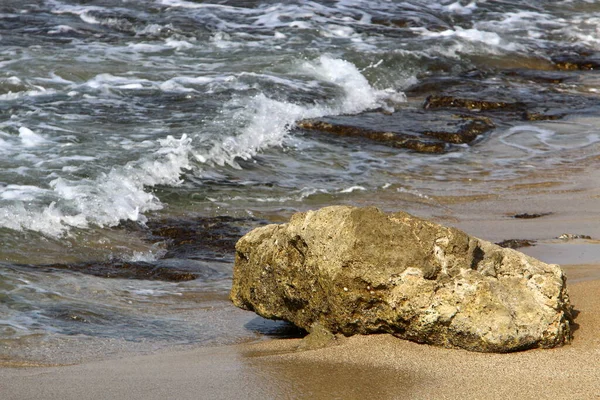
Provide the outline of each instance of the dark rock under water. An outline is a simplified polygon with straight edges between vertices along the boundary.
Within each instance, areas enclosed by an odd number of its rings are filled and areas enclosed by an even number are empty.
[[[217,217],[205,217],[173,218],[149,221],[147,225],[150,232],[149,240],[153,242],[164,242],[167,248],[164,258],[174,258],[193,259],[211,261],[224,261],[233,262],[235,244],[240,237],[252,228],[265,224],[265,221],[247,218],[236,218],[224,216]]]
[[[518,219],[534,219],[543,217],[553,214],[549,212],[545,212],[547,213],[521,213],[513,215],[512,217]]]
[[[187,281],[195,279],[199,276],[197,271],[191,272],[180,270],[176,270],[149,262],[94,262],[71,264],[53,264],[33,267],[39,270],[65,270],[82,273],[105,278],[139,279],[150,280],[159,280],[176,282]]]
[[[532,240],[522,239],[508,239],[497,243],[496,244],[501,247],[506,248],[516,249],[518,248],[534,246],[536,242],[536,241]]]
[[[454,144],[474,144],[477,139],[493,132],[497,126],[513,126],[526,121],[550,121],[562,119],[569,116],[588,112],[598,106],[597,97],[581,91],[565,90],[565,84],[577,84],[581,79],[581,74],[597,69],[595,53],[581,52],[577,54],[561,54],[553,57],[553,64],[541,66],[537,69],[535,63],[527,68],[501,67],[483,67],[454,75],[440,73],[423,76],[413,85],[405,89],[408,102],[403,104],[395,104],[396,111],[371,110],[355,115],[339,115],[299,121],[296,126],[300,131],[346,137],[376,144],[423,153],[442,153],[452,150]]]
[[[495,127],[489,118],[448,112],[437,113],[434,118],[419,107],[413,107],[407,106],[391,114],[372,111],[358,115],[348,115],[322,118],[314,120],[304,120],[297,123],[298,128],[312,132],[326,133],[342,137],[348,137],[361,139],[395,148],[406,149],[422,153],[445,153],[452,144],[468,144]]]
[[[105,278],[111,278],[181,282],[197,279],[211,280],[224,278],[230,275],[228,268],[222,266],[232,264],[235,251],[235,244],[240,237],[254,227],[265,225],[265,221],[247,218],[224,217],[201,217],[158,219],[149,221],[145,227],[129,222],[123,224],[124,228],[146,237],[146,241],[156,244],[162,244],[167,250],[158,260],[150,261],[101,260],[75,263],[57,263],[38,265],[29,265],[25,264],[15,265],[16,268],[48,272],[54,270],[75,272]]]

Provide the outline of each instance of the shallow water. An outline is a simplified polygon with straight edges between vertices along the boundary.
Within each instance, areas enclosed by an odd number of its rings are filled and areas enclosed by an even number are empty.
[[[600,154],[598,82],[600,4],[585,1],[405,2],[344,0],[338,1],[227,1],[212,3],[177,0],[30,1],[4,0],[0,6],[0,312],[0,338],[8,355],[44,357],[43,350],[57,343],[99,343],[98,350],[109,341],[139,351],[183,344],[228,343],[255,338],[257,334],[280,326],[256,321],[262,328],[247,328],[248,316],[228,305],[234,239],[245,231],[268,221],[281,221],[295,211],[336,203],[371,204],[381,200],[386,208],[443,210],[439,197],[496,195],[509,181],[535,183],[543,171],[567,171]],[[299,120],[326,117],[336,122],[382,130],[419,131],[429,119],[443,124],[464,113],[490,118],[495,127],[469,144],[448,144],[441,154],[418,153],[356,138],[341,137],[297,128]],[[423,101],[431,94],[523,105],[517,111],[465,109],[423,110]],[[194,281],[174,282],[146,279],[148,267],[195,274]],[[209,219],[220,215],[235,218],[225,223],[228,241],[218,245],[211,233],[224,227]],[[112,279],[105,277],[127,263],[134,263],[129,276]],[[189,240],[209,244],[183,248],[178,241],[182,232]],[[156,235],[156,231],[179,227],[175,237]],[[100,273],[91,276],[84,266],[99,265]],[[545,120],[526,119],[524,113],[543,115]],[[181,228],[184,221],[198,221],[194,228]]]

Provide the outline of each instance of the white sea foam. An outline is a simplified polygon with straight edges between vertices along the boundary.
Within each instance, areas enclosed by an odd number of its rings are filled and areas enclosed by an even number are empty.
[[[47,0],[47,2],[52,8],[51,12],[55,14],[68,14],[77,15],[84,22],[88,24],[94,25],[117,26],[122,26],[129,22],[112,17],[104,18],[98,18],[91,13],[96,12],[102,12],[127,11],[126,9],[116,8],[107,9],[107,8],[100,6],[84,6],[65,4],[55,0]]]
[[[74,156],[69,156],[59,157],[54,160],[52,160],[60,164],[72,161],[83,161],[87,162],[88,161],[92,161],[96,160],[96,157],[90,156],[76,155],[72,155]]]
[[[219,165],[229,165],[239,169],[235,159],[240,158],[246,160],[252,157],[266,147],[280,146],[287,133],[296,121],[307,118],[314,118],[326,115],[336,115],[346,113],[356,113],[372,108],[387,106],[385,102],[391,99],[398,101],[403,99],[402,95],[395,91],[377,90],[372,87],[367,80],[353,64],[347,61],[325,56],[321,56],[317,61],[303,63],[299,68],[299,72],[308,73],[320,81],[335,85],[342,91],[341,97],[329,104],[313,106],[306,106],[274,100],[267,97],[262,93],[252,98],[243,100],[241,104],[235,103],[233,108],[240,110],[231,118],[235,120],[247,121],[238,135],[227,137],[216,144],[206,153],[196,152],[196,159],[203,163],[213,163]]]
[[[429,30],[423,27],[411,28],[411,30],[427,38],[438,38],[455,39],[455,43],[449,44],[437,45],[425,51],[440,53],[450,57],[458,58],[458,54],[463,53],[483,53],[494,54],[502,52],[526,51],[525,45],[516,42],[505,37],[504,31],[494,26],[484,25],[476,25],[475,27],[466,29],[459,26],[454,26],[453,28],[438,32]]]
[[[429,37],[459,37],[470,41],[483,42],[496,46],[501,43],[501,39],[498,33],[482,31],[475,29],[464,29],[458,26],[453,29],[448,29],[440,32],[430,31],[424,28],[414,28],[411,30],[420,32],[422,36]]]
[[[143,28],[136,29],[136,36],[157,36],[161,34],[165,31],[170,31],[174,29],[174,26],[171,24],[164,25],[154,24],[144,26]]]
[[[51,182],[50,188],[46,193],[56,199],[50,205],[38,210],[25,207],[23,202],[17,202],[0,208],[0,226],[18,230],[28,229],[41,232],[51,236],[56,236],[66,233],[71,227],[86,228],[91,224],[102,226],[115,226],[122,220],[128,220],[144,222],[147,218],[142,214],[147,211],[160,209],[162,205],[154,195],[145,188],[160,185],[178,185],[181,181],[180,177],[184,170],[190,169],[189,156],[191,149],[191,139],[185,135],[178,139],[169,136],[156,142],[157,149],[149,157],[114,168],[108,174],[101,174],[98,178],[72,181],[62,178],[58,178]]]
[[[367,190],[365,187],[356,185],[357,186],[352,186],[348,188],[340,190],[339,193],[351,193],[357,191],[365,191]]]
[[[317,30],[323,37],[350,37],[354,39],[359,37],[352,27],[346,26],[350,23],[356,23],[354,17],[360,10],[339,4],[331,7],[313,2],[303,2],[296,4],[277,3],[272,5],[253,8],[247,7],[239,7],[209,3],[202,3],[180,0],[158,0],[159,4],[170,7],[197,10],[215,15],[219,21],[217,27],[225,33],[234,30],[260,28],[269,28],[269,33],[267,37],[272,38],[274,29],[287,28],[293,28],[311,30]],[[238,44],[219,34],[213,40],[218,47],[234,46]],[[370,19],[370,14],[362,12],[363,16],[360,22],[367,23]],[[276,37],[280,39],[284,37],[282,33],[275,33]],[[245,46],[252,46],[254,42],[246,42]],[[243,22],[239,18],[240,14],[244,16]]]
[[[531,156],[545,153],[546,150],[535,146],[535,143],[531,143],[530,139],[532,135],[536,140],[536,142],[545,144],[545,141],[557,133],[549,129],[545,129],[532,125],[519,125],[509,129],[500,136],[499,139],[503,144],[523,151]],[[527,142],[521,144],[520,139],[524,136]]]
[[[312,27],[313,26],[309,23],[305,21],[294,21],[289,23],[289,27],[293,28],[302,29],[311,29]]]
[[[63,84],[68,85],[72,85],[75,83],[74,82],[57,75],[54,71],[50,73],[50,78],[46,78],[40,77],[37,78],[36,81],[41,82],[45,82],[58,84],[62,85]]]
[[[23,91],[15,92],[10,92],[0,95],[0,100],[4,101],[8,101],[20,99],[26,97],[36,97],[46,95],[51,95],[56,93],[56,91],[51,89],[48,90],[40,86],[36,86],[35,89]]]
[[[229,10],[233,10],[237,12],[243,12],[244,9],[231,6],[217,4],[207,3],[198,3],[189,1],[181,0],[160,0],[156,3],[163,5],[171,7],[176,7],[192,9],[199,9],[208,8]]]
[[[160,44],[138,43],[131,43],[127,45],[128,49],[138,53],[156,53],[164,51],[167,47],[164,45]]]
[[[596,49],[600,49],[600,16],[597,14],[594,15],[578,16],[571,19],[565,24],[563,28],[557,31],[573,41],[580,45],[584,44]]]
[[[134,251],[131,256],[126,256],[122,257],[125,261],[134,262],[151,262],[159,260],[163,256],[164,256],[167,250],[161,249],[153,250],[142,252],[138,251]]]
[[[566,20],[545,13],[530,11],[519,11],[517,12],[508,12],[501,15],[496,19],[479,21],[474,24],[474,28],[483,31],[495,32],[501,36],[507,42],[516,40],[521,43],[520,45],[512,44],[515,46],[514,50],[525,50],[522,33],[523,31],[527,32],[527,37],[540,45],[544,45],[544,41],[547,36],[553,32],[559,33],[561,29],[568,25]]]
[[[103,7],[97,6],[76,6],[62,3],[56,0],[45,0],[52,8],[51,12],[55,14],[68,14],[79,15],[93,11],[106,11],[107,9]]]
[[[149,188],[159,185],[175,186],[181,183],[181,175],[192,168],[191,159],[210,165],[228,165],[239,168],[236,159],[249,159],[267,147],[280,146],[294,123],[300,119],[347,113],[357,113],[370,108],[385,106],[388,100],[403,101],[403,94],[395,91],[374,89],[353,63],[328,56],[322,56],[316,60],[297,64],[292,74],[303,76],[297,82],[270,74],[242,73],[235,75],[176,77],[160,82],[128,75],[118,76],[107,73],[98,74],[83,83],[63,82],[70,91],[98,90],[104,95],[112,90],[137,90],[148,88],[183,91],[190,90],[209,93],[213,84],[221,85],[225,88],[243,89],[250,82],[269,82],[280,87],[310,91],[324,87],[333,91],[329,101],[318,104],[298,104],[272,99],[261,93],[252,97],[236,97],[222,109],[230,124],[226,130],[233,132],[230,136],[214,135],[212,143],[199,136],[195,147],[192,143],[192,138],[185,135],[178,139],[171,137],[154,141],[147,141],[147,155],[94,177],[80,180],[57,175],[48,186],[36,191],[30,188],[4,188],[0,204],[0,226],[18,230],[34,230],[50,236],[64,235],[74,227],[84,229],[92,226],[113,226],[124,220],[145,222],[145,212],[159,209],[163,206]],[[77,166],[67,164],[93,161],[93,157],[73,154],[53,157],[52,163],[65,172],[77,172]],[[46,143],[49,139],[22,126],[19,132],[19,146],[35,148]],[[281,201],[299,200],[323,190],[312,187]],[[29,164],[50,162],[50,160],[36,159],[36,155],[23,153]],[[346,192],[362,189],[355,187],[346,189]],[[135,140],[126,145],[135,148]],[[7,143],[14,136],[6,136]],[[266,197],[255,201],[269,201]]]
[[[35,147],[47,142],[47,140],[42,136],[34,132],[26,127],[19,127],[19,137],[23,146],[26,147]]]
[[[456,36],[470,41],[481,42],[494,46],[500,46],[502,43],[502,39],[497,33],[493,32],[488,32],[475,29],[463,29],[459,27],[455,27],[455,31],[445,31],[440,34],[445,37],[445,33],[449,33],[451,35],[456,35]]]
[[[121,77],[106,73],[102,73],[87,81],[84,85],[89,88],[101,90],[106,93],[110,89],[141,89],[146,87],[150,88],[153,87],[153,82],[146,79],[141,79],[133,77]]]
[[[159,88],[163,91],[168,92],[177,92],[181,93],[190,92],[194,92],[195,90],[191,88],[186,87],[182,85],[175,80],[172,79],[159,84]]]
[[[114,89],[124,90],[141,89],[158,89],[167,92],[193,92],[198,90],[202,87],[203,92],[209,92],[210,88],[204,87],[209,84],[228,81],[237,79],[233,76],[219,76],[215,77],[203,76],[177,76],[162,82],[134,77],[126,77],[103,73],[96,76],[81,85],[73,85],[71,86],[78,89],[82,87],[94,89],[106,93]],[[148,51],[155,51],[154,45],[148,47]]]
[[[336,37],[347,38],[354,37],[358,36],[353,28],[346,26],[342,26],[334,24],[326,24],[321,31],[321,35],[328,37]]]
[[[164,296],[166,295],[171,296],[175,295],[176,296],[180,296],[183,294],[182,293],[170,291],[170,290],[150,289],[146,288],[143,288],[139,289],[131,286],[126,289],[129,291],[133,294],[141,296]]]
[[[52,29],[47,32],[49,34],[57,34],[71,32],[79,32],[79,31],[72,27],[67,25],[59,25]]]
[[[417,197],[423,199],[431,200],[431,197],[428,196],[415,189],[413,189],[402,187],[400,187],[395,190],[398,191],[396,192],[409,194]]]
[[[307,198],[316,194],[326,194],[331,193],[325,189],[314,188],[310,188],[304,187],[300,191],[295,193],[288,196],[274,197],[260,196],[262,197],[246,196],[237,196],[229,198],[223,199],[207,198],[210,202],[218,203],[223,201],[232,202],[240,201],[245,202],[252,201],[250,202],[265,203],[279,203],[296,202],[300,202]]]
[[[84,12],[83,12],[79,15],[82,21],[83,21],[89,24],[98,24],[102,23],[98,19],[91,15],[86,11]]]
[[[12,184],[1,188],[0,199],[6,200],[10,200],[31,201],[37,198],[41,194],[45,194],[48,190],[36,186],[26,185],[16,185]]]
[[[19,78],[15,76],[12,76],[5,79],[4,78],[4,82],[14,85],[19,85],[23,84],[22,80]]]
[[[165,44],[168,47],[173,48],[177,50],[185,50],[190,49],[195,47],[194,44],[184,40],[177,40],[169,38],[170,39],[166,39]]]
[[[443,6],[443,10],[452,13],[460,15],[469,15],[473,13],[473,11],[477,9],[477,1],[472,1],[466,5],[462,5],[459,1]]]
[[[375,108],[382,105],[382,100],[390,99],[390,92],[383,90],[377,90],[372,87],[367,80],[353,64],[349,62],[327,56],[323,56],[315,63],[305,63],[302,68],[317,78],[326,82],[336,85],[342,89],[344,93],[339,103],[324,109],[315,108],[309,111],[318,115],[308,117],[316,117],[328,114],[357,113],[369,108]]]

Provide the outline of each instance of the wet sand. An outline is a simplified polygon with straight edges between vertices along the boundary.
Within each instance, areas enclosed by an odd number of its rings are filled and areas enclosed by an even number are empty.
[[[599,173],[593,171],[562,190],[545,192],[536,187],[521,189],[491,200],[456,202],[446,199],[452,210],[452,214],[433,216],[438,221],[454,225],[475,236],[494,241],[517,238],[538,240],[537,246],[519,249],[548,262],[562,263],[569,279],[568,285],[572,303],[578,312],[573,342],[565,347],[508,354],[483,354],[421,345],[397,339],[389,335],[358,336],[339,340],[339,345],[317,350],[296,351],[301,339],[278,339],[243,345],[206,348],[56,367],[35,367],[24,365],[0,368],[0,396],[3,400],[44,399],[221,399],[241,398],[246,399],[429,399],[433,398],[466,399],[550,399],[563,398],[586,399],[600,398],[600,246],[597,241],[600,237],[600,193],[595,186]],[[594,240],[558,241],[554,238],[563,233],[590,235]],[[528,220],[514,219],[510,214],[525,213],[553,213],[544,217]]]
[[[559,349],[529,351],[510,354],[483,354],[421,345],[397,339],[389,335],[359,336],[341,339],[338,345],[319,350],[295,351],[301,339],[281,339],[245,345],[208,348],[59,367],[0,369],[0,394],[3,399],[163,399],[167,398],[188,399],[337,399],[472,398],[522,398],[529,399],[572,398],[581,399],[600,398],[600,280],[577,282],[570,287],[572,301],[579,314],[576,320],[578,327],[572,344]],[[578,266],[571,266],[571,270],[578,271]]]

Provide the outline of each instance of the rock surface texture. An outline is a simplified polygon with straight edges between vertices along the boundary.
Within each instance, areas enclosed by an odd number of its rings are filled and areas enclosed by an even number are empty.
[[[446,227],[403,213],[385,214],[376,208],[359,208],[335,206],[315,211],[295,214],[287,224],[266,226],[255,229],[240,239],[237,245],[231,298],[236,306],[253,311],[266,318],[286,320],[309,331],[316,323],[332,332],[347,335],[377,333],[390,333],[398,337],[418,342],[482,352],[509,352],[539,347],[550,348],[566,344],[571,338],[571,311],[564,274],[557,265],[549,265],[511,249],[505,249],[491,243],[472,237],[457,229]]]

